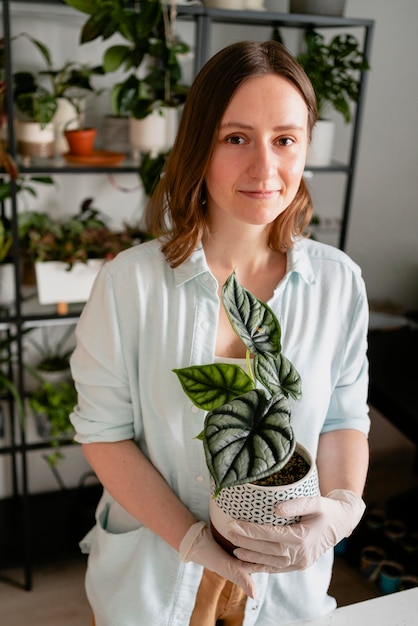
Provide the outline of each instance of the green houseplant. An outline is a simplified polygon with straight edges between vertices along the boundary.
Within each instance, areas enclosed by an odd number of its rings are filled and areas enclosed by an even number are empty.
[[[68,303],[79,303],[87,300],[96,275],[105,261],[112,258],[121,251],[143,241],[143,233],[126,225],[122,231],[114,231],[106,224],[107,218],[99,209],[94,208],[92,198],[88,198],[82,202],[79,213],[60,221],[54,220],[48,213],[28,212],[19,214],[19,223],[21,254],[34,263],[39,302],[43,304],[58,304],[60,314],[67,308]]]
[[[29,368],[33,376],[40,382],[56,382],[60,380],[66,380],[71,378],[70,363],[70,358],[74,348],[73,344],[68,343],[69,339],[73,337],[74,333],[74,326],[69,325],[56,342],[51,340],[51,329],[43,327],[41,338],[38,340],[30,335],[27,340],[36,351],[37,357],[33,366]]]
[[[305,47],[296,57],[310,79],[314,89],[316,97],[319,117],[323,119],[330,108],[335,109],[343,118],[346,123],[351,122],[351,103],[357,103],[360,91],[360,73],[370,68],[369,64],[360,48],[358,40],[352,34],[340,34],[333,37],[330,41],[326,42],[324,35],[310,28],[305,31],[304,37]]]
[[[128,248],[137,243],[132,232],[127,229],[122,232],[111,231],[106,222],[107,218],[100,210],[93,207],[93,198],[87,198],[82,203],[79,212],[62,221],[54,220],[48,213],[30,212],[22,212],[19,216],[19,230],[22,254],[27,254],[33,262],[59,261],[65,263],[67,269],[71,270],[76,262],[86,263],[90,259],[111,259],[120,251]]]
[[[31,393],[29,400],[29,405],[33,412],[37,425],[39,435],[44,438],[48,439],[53,450],[46,458],[48,463],[53,467],[63,456],[60,447],[63,439],[72,438],[74,431],[69,416],[77,402],[77,393],[72,379],[55,383],[49,382],[44,382],[40,384],[38,388]]]
[[[105,51],[103,59],[103,68],[105,72],[113,72],[122,68],[128,73],[128,77],[112,88],[112,101],[114,112],[121,115],[129,113],[140,120],[150,114],[157,103],[162,103],[170,106],[179,104],[184,101],[187,94],[187,87],[181,84],[181,68],[177,56],[188,51],[189,47],[175,37],[176,8],[174,3],[164,3],[159,0],[143,0],[142,3],[116,0],[64,0],[67,4],[89,16],[82,29],[80,39],[81,44],[98,39],[107,40],[117,33],[127,42],[111,46]],[[145,76],[140,78],[137,71],[146,58],[149,62]]]
[[[93,75],[104,74],[101,66],[93,66],[68,60],[61,68],[54,67],[49,49],[45,44],[26,33],[22,33],[16,37],[28,39],[40,54],[45,64],[45,69],[36,72],[20,71],[13,74],[13,96],[16,107],[20,114],[16,131],[18,152],[25,157],[37,156],[52,157],[56,153],[68,152],[68,145],[63,133],[64,127],[76,129],[83,125],[85,95],[101,93],[92,84]]]
[[[64,98],[72,103],[77,114],[80,114],[80,98],[88,93],[98,93],[92,82],[92,76],[104,74],[101,66],[92,66],[68,60],[61,68],[54,68],[50,51],[44,43],[26,33],[22,33],[16,37],[23,37],[30,41],[39,52],[45,64],[45,69],[36,73],[23,71],[17,72],[13,74],[14,88],[13,94],[15,103],[18,109],[28,119],[36,121],[43,126],[52,121],[57,110],[59,98]]]
[[[327,117],[328,113],[333,110],[343,117],[344,123],[348,124],[352,118],[352,105],[357,103],[359,99],[362,73],[369,68],[368,62],[361,49],[358,41],[352,34],[339,34],[326,41],[324,35],[312,28],[307,28],[304,33],[304,48],[296,57],[311,81],[316,97],[319,118],[313,130],[312,140],[308,150],[307,161],[307,166],[326,166],[331,163],[334,145],[335,121]]]
[[[184,103],[189,87],[183,83],[180,57],[189,51],[189,46],[177,38],[175,28],[177,11],[174,2],[163,2],[159,0],[143,0],[139,3],[125,0],[64,0],[67,4],[89,16],[82,27],[80,38],[81,44],[98,39],[109,41],[115,34],[123,38],[123,42],[108,46],[103,56],[103,69],[107,73],[123,70],[125,77],[111,89],[111,100],[113,112],[118,116],[128,118],[130,142],[134,159],[139,161],[138,174],[144,186],[145,193],[149,195],[162,170],[167,155],[173,143],[178,121],[178,108]]]
[[[174,370],[186,394],[197,407],[207,411],[203,430],[197,437],[203,441],[206,462],[211,478],[210,517],[213,535],[225,549],[232,551],[233,547],[227,539],[229,520],[233,518],[278,525],[296,522],[299,518],[281,518],[274,513],[277,502],[295,497],[315,495],[319,493],[318,478],[315,463],[307,450],[296,441],[291,424],[291,411],[289,396],[296,400],[301,397],[301,377],[282,352],[280,324],[271,308],[242,287],[233,272],[222,287],[222,302],[232,327],[246,347],[247,372],[237,364],[219,363],[191,366]]]
[[[291,424],[291,413],[288,397],[301,398],[301,379],[293,364],[282,354],[280,325],[273,311],[268,306],[242,287],[233,271],[222,288],[222,302],[234,330],[246,346],[247,373],[238,365],[221,363],[193,366],[174,370],[178,377],[185,392],[195,405],[207,411],[203,432],[199,436],[203,441],[208,468],[216,484],[216,495],[225,487],[267,479],[285,466],[295,451],[296,442]],[[256,382],[261,383],[261,389],[256,386]]]

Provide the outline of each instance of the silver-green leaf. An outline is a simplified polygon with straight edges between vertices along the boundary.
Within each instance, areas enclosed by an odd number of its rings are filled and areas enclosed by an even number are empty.
[[[185,393],[196,406],[204,410],[209,411],[254,388],[254,382],[240,366],[233,364],[216,363],[197,366],[191,366],[172,370],[178,377]]]
[[[291,362],[282,354],[275,356],[268,354],[264,354],[255,356],[254,363],[254,376],[273,394],[281,392],[297,400],[301,397],[301,378],[298,372]]]
[[[263,389],[254,389],[211,411],[206,415],[203,440],[207,465],[216,485],[216,495],[223,488],[261,479],[281,469],[287,462],[294,450],[295,443],[290,422],[291,414],[287,398],[282,393],[269,398]]]
[[[265,304],[248,291],[241,285],[233,272],[222,287],[222,300],[229,320],[234,330],[252,354],[264,353],[279,354],[281,350],[281,329],[278,321],[273,311]]]

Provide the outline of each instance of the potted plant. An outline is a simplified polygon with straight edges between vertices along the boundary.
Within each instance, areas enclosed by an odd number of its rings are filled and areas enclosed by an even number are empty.
[[[92,66],[68,60],[61,68],[54,68],[50,52],[47,46],[27,33],[22,33],[17,37],[23,37],[30,41],[40,53],[45,64],[46,68],[35,73],[23,71],[13,74],[14,87],[13,91],[15,104],[26,122],[36,122],[35,126],[27,124],[19,124],[17,133],[18,149],[21,154],[26,154],[30,147],[23,145],[25,142],[20,131],[40,127],[39,130],[52,129],[53,139],[53,147],[48,146],[48,152],[39,156],[53,156],[55,152],[62,153],[68,151],[68,145],[63,133],[65,127],[77,128],[82,125],[84,112],[84,99],[87,93],[96,94],[101,92],[92,85],[92,76],[104,74],[101,66]]]
[[[38,291],[38,298],[41,304],[86,302],[97,273],[104,262],[112,258],[121,251],[141,241],[140,235],[127,226],[123,232],[112,231],[106,224],[107,217],[99,210],[92,206],[93,198],[88,198],[82,202],[79,213],[63,221],[55,221],[47,213],[23,213],[19,215],[22,251],[34,262]]]
[[[247,373],[237,364],[219,363],[191,366],[174,370],[186,394],[197,407],[207,411],[203,430],[199,437],[203,442],[206,460],[211,477],[211,490],[213,497],[210,504],[211,519],[215,536],[225,534],[229,516],[241,519],[251,519],[264,523],[276,524],[292,523],[295,519],[284,519],[275,515],[274,507],[281,500],[302,495],[315,495],[318,491],[318,480],[314,462],[307,450],[296,442],[291,424],[291,411],[288,396],[296,400],[301,397],[301,379],[295,368],[282,352],[280,324],[271,308],[242,287],[233,271],[222,288],[222,302],[232,327],[246,346]]]
[[[159,0],[144,0],[140,3],[122,3],[118,0],[108,0],[105,4],[99,0],[64,0],[67,4],[89,15],[81,31],[80,40],[82,44],[99,38],[107,40],[117,33],[125,41],[111,46],[105,51],[103,58],[103,66],[105,73],[123,69],[128,75],[112,88],[111,97],[113,112],[120,117],[127,117],[129,121],[129,134],[133,156],[136,160],[140,160],[144,154],[150,154],[154,160],[171,149],[177,130],[178,110],[186,98],[188,87],[181,82],[182,74],[179,57],[189,51],[189,46],[178,39],[175,33],[176,7],[173,2],[166,3]]]
[[[68,341],[74,334],[74,329],[73,325],[69,325],[56,343],[51,344],[51,328],[42,327],[42,341],[37,341],[33,336],[29,336],[27,340],[35,349],[38,356],[33,366],[27,367],[34,377],[40,382],[58,382],[71,379],[70,362],[70,357],[74,349],[74,345],[68,345]],[[35,327],[31,330],[35,331]]]
[[[70,421],[69,416],[77,402],[77,393],[74,384],[72,380],[67,380],[54,383],[50,382],[42,382],[31,394],[29,400],[29,405],[33,412],[36,421],[38,434],[43,438],[47,438],[54,451],[46,457],[49,464],[53,466],[63,457],[60,447],[63,439],[72,439],[74,431]]]
[[[311,165],[327,165],[331,162],[334,134],[334,121],[326,118],[328,111],[333,109],[343,117],[345,123],[350,123],[352,115],[351,105],[358,102],[360,91],[360,76],[363,71],[369,69],[369,64],[360,48],[358,40],[352,34],[337,34],[327,43],[324,36],[312,28],[307,28],[304,34],[305,49],[298,54],[296,58],[305,71],[312,83],[316,96],[319,119],[313,131],[313,138],[308,154],[307,163]],[[323,127],[326,134],[324,138],[318,136]],[[324,145],[323,154],[321,149]]]

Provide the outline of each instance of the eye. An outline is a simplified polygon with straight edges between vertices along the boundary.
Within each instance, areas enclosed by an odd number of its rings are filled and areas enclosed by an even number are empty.
[[[235,145],[241,145],[246,142],[245,141],[243,137],[237,135],[233,135],[225,138],[225,141],[228,143]]]
[[[289,137],[281,137],[275,142],[281,146],[290,146],[294,144],[295,142],[295,140],[293,138]]]

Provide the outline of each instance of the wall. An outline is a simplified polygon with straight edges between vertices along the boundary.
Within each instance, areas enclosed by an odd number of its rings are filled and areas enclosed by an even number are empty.
[[[418,22],[418,3],[414,0],[400,0],[396,2],[383,2],[379,0],[347,0],[346,16],[373,18],[376,22],[364,119],[362,129],[360,156],[348,238],[347,251],[362,266],[370,300],[388,299],[410,308],[418,309],[418,180],[418,153],[417,60],[418,46],[415,27]]]

